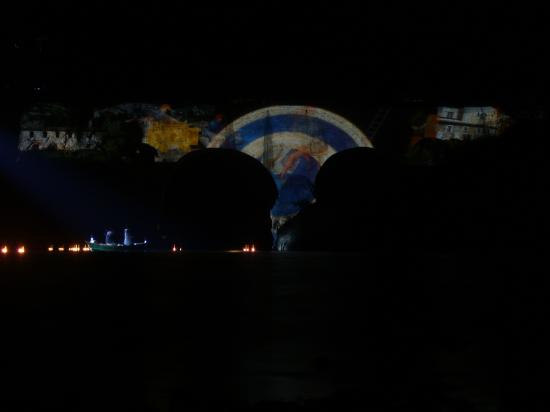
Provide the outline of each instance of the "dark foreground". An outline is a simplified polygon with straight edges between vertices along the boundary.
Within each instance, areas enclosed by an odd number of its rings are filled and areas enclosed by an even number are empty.
[[[448,256],[414,253],[392,254],[377,252],[369,254],[283,254],[261,253],[255,255],[212,253],[123,255],[35,256],[0,258],[0,292],[2,332],[0,343],[1,381],[0,410],[116,411],[251,410],[345,410],[492,411],[499,408],[498,344],[496,314],[502,280],[501,267],[507,263],[467,253]]]

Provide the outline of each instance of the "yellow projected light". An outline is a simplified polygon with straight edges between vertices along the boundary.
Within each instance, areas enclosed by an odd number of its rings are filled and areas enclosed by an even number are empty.
[[[153,121],[148,128],[145,137],[145,142],[155,148],[160,154],[164,154],[171,150],[177,150],[183,152],[190,151],[192,146],[198,145],[200,130],[199,128],[189,126],[186,122]]]

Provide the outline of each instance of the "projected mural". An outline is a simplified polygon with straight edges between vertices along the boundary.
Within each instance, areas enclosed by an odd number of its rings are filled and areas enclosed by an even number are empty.
[[[313,201],[313,185],[319,168],[331,155],[339,151],[356,147],[372,147],[371,142],[360,130],[344,118],[322,109],[302,106],[275,106],[257,110],[238,119],[227,126],[213,138],[208,147],[215,148],[229,148],[241,151],[255,158],[264,164],[271,172],[279,191],[279,197],[271,212],[275,226],[280,225],[288,218],[298,213],[303,206]]]
[[[164,161],[177,161],[183,154],[188,152],[199,145],[200,128],[189,125],[187,121],[181,121],[171,114],[172,110],[169,105],[162,105],[160,108],[161,117],[147,116],[140,119],[144,126],[144,130],[143,143],[149,144],[157,150],[157,160]]]
[[[206,146],[210,140],[211,128],[216,126],[217,122],[221,122],[221,114],[214,116],[214,108],[209,106],[190,106],[179,108],[173,108],[167,104],[158,105],[139,103],[128,103],[111,107],[95,112],[93,121],[98,129],[118,137],[127,125],[132,124],[139,125],[141,142],[151,146],[156,150],[155,161],[168,162],[176,162],[185,154],[192,150]]]
[[[484,137],[501,135],[510,125],[511,120],[509,116],[501,111],[497,108],[488,106],[453,107],[441,106],[433,109],[431,113],[424,117],[418,116],[416,124],[411,125],[414,132],[411,142],[411,146],[423,139],[453,140],[468,141]]]
[[[82,114],[58,104],[40,103],[32,106],[22,114],[18,147],[20,151],[46,150],[63,152],[96,151],[115,156],[122,155],[128,158],[131,154],[136,153],[141,143],[151,146],[156,154],[155,161],[162,162],[176,162],[189,151],[208,146],[213,137],[221,130],[224,119],[223,114],[215,112],[215,106],[205,105],[191,105],[173,108],[169,104],[125,103],[93,111],[91,118],[84,123]]]

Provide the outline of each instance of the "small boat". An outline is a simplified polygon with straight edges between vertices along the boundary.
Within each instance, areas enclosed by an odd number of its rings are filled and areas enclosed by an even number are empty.
[[[147,245],[147,241],[145,239],[143,242],[135,243],[131,241],[131,237],[129,233],[128,229],[124,229],[124,243],[116,243],[112,241],[112,231],[107,231],[105,243],[99,243],[92,237],[88,243],[87,241],[87,245],[92,252],[142,252],[146,250]]]
[[[128,245],[111,243],[110,244],[93,242],[86,243],[92,252],[141,252],[145,251],[147,246],[147,242],[133,243]]]

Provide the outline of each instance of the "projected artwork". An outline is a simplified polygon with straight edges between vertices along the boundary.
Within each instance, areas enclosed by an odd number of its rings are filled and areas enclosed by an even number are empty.
[[[141,129],[141,142],[153,147],[157,154],[154,160],[159,161],[173,162],[177,161],[185,154],[201,145],[205,147],[210,140],[211,128],[216,126],[217,122],[221,122],[221,114],[215,116],[213,107],[205,106],[193,106],[174,108],[167,104],[158,105],[139,103],[127,103],[116,106],[110,107],[94,113],[94,120],[100,129],[114,129],[116,135],[122,125],[132,123],[138,124]]]
[[[313,185],[319,168],[331,155],[339,151],[356,147],[372,147],[371,142],[360,130],[344,118],[322,109],[302,106],[275,106],[258,110],[241,117],[226,127],[214,137],[209,146],[213,148],[229,148],[241,151],[255,158],[264,164],[271,172],[279,191],[279,197],[271,212],[273,219],[284,219],[298,213],[303,206],[313,201]]]
[[[495,136],[501,134],[508,124],[509,118],[495,107],[437,107],[437,116],[433,115],[432,125],[436,126],[426,132],[425,136],[444,140],[454,139],[463,140],[471,140],[483,136]]]
[[[143,142],[148,144],[156,149],[160,160],[167,160],[176,161],[181,157],[182,153],[188,153],[193,147],[198,145],[199,141],[200,128],[190,126],[187,122],[181,122],[151,121],[145,131]]]

